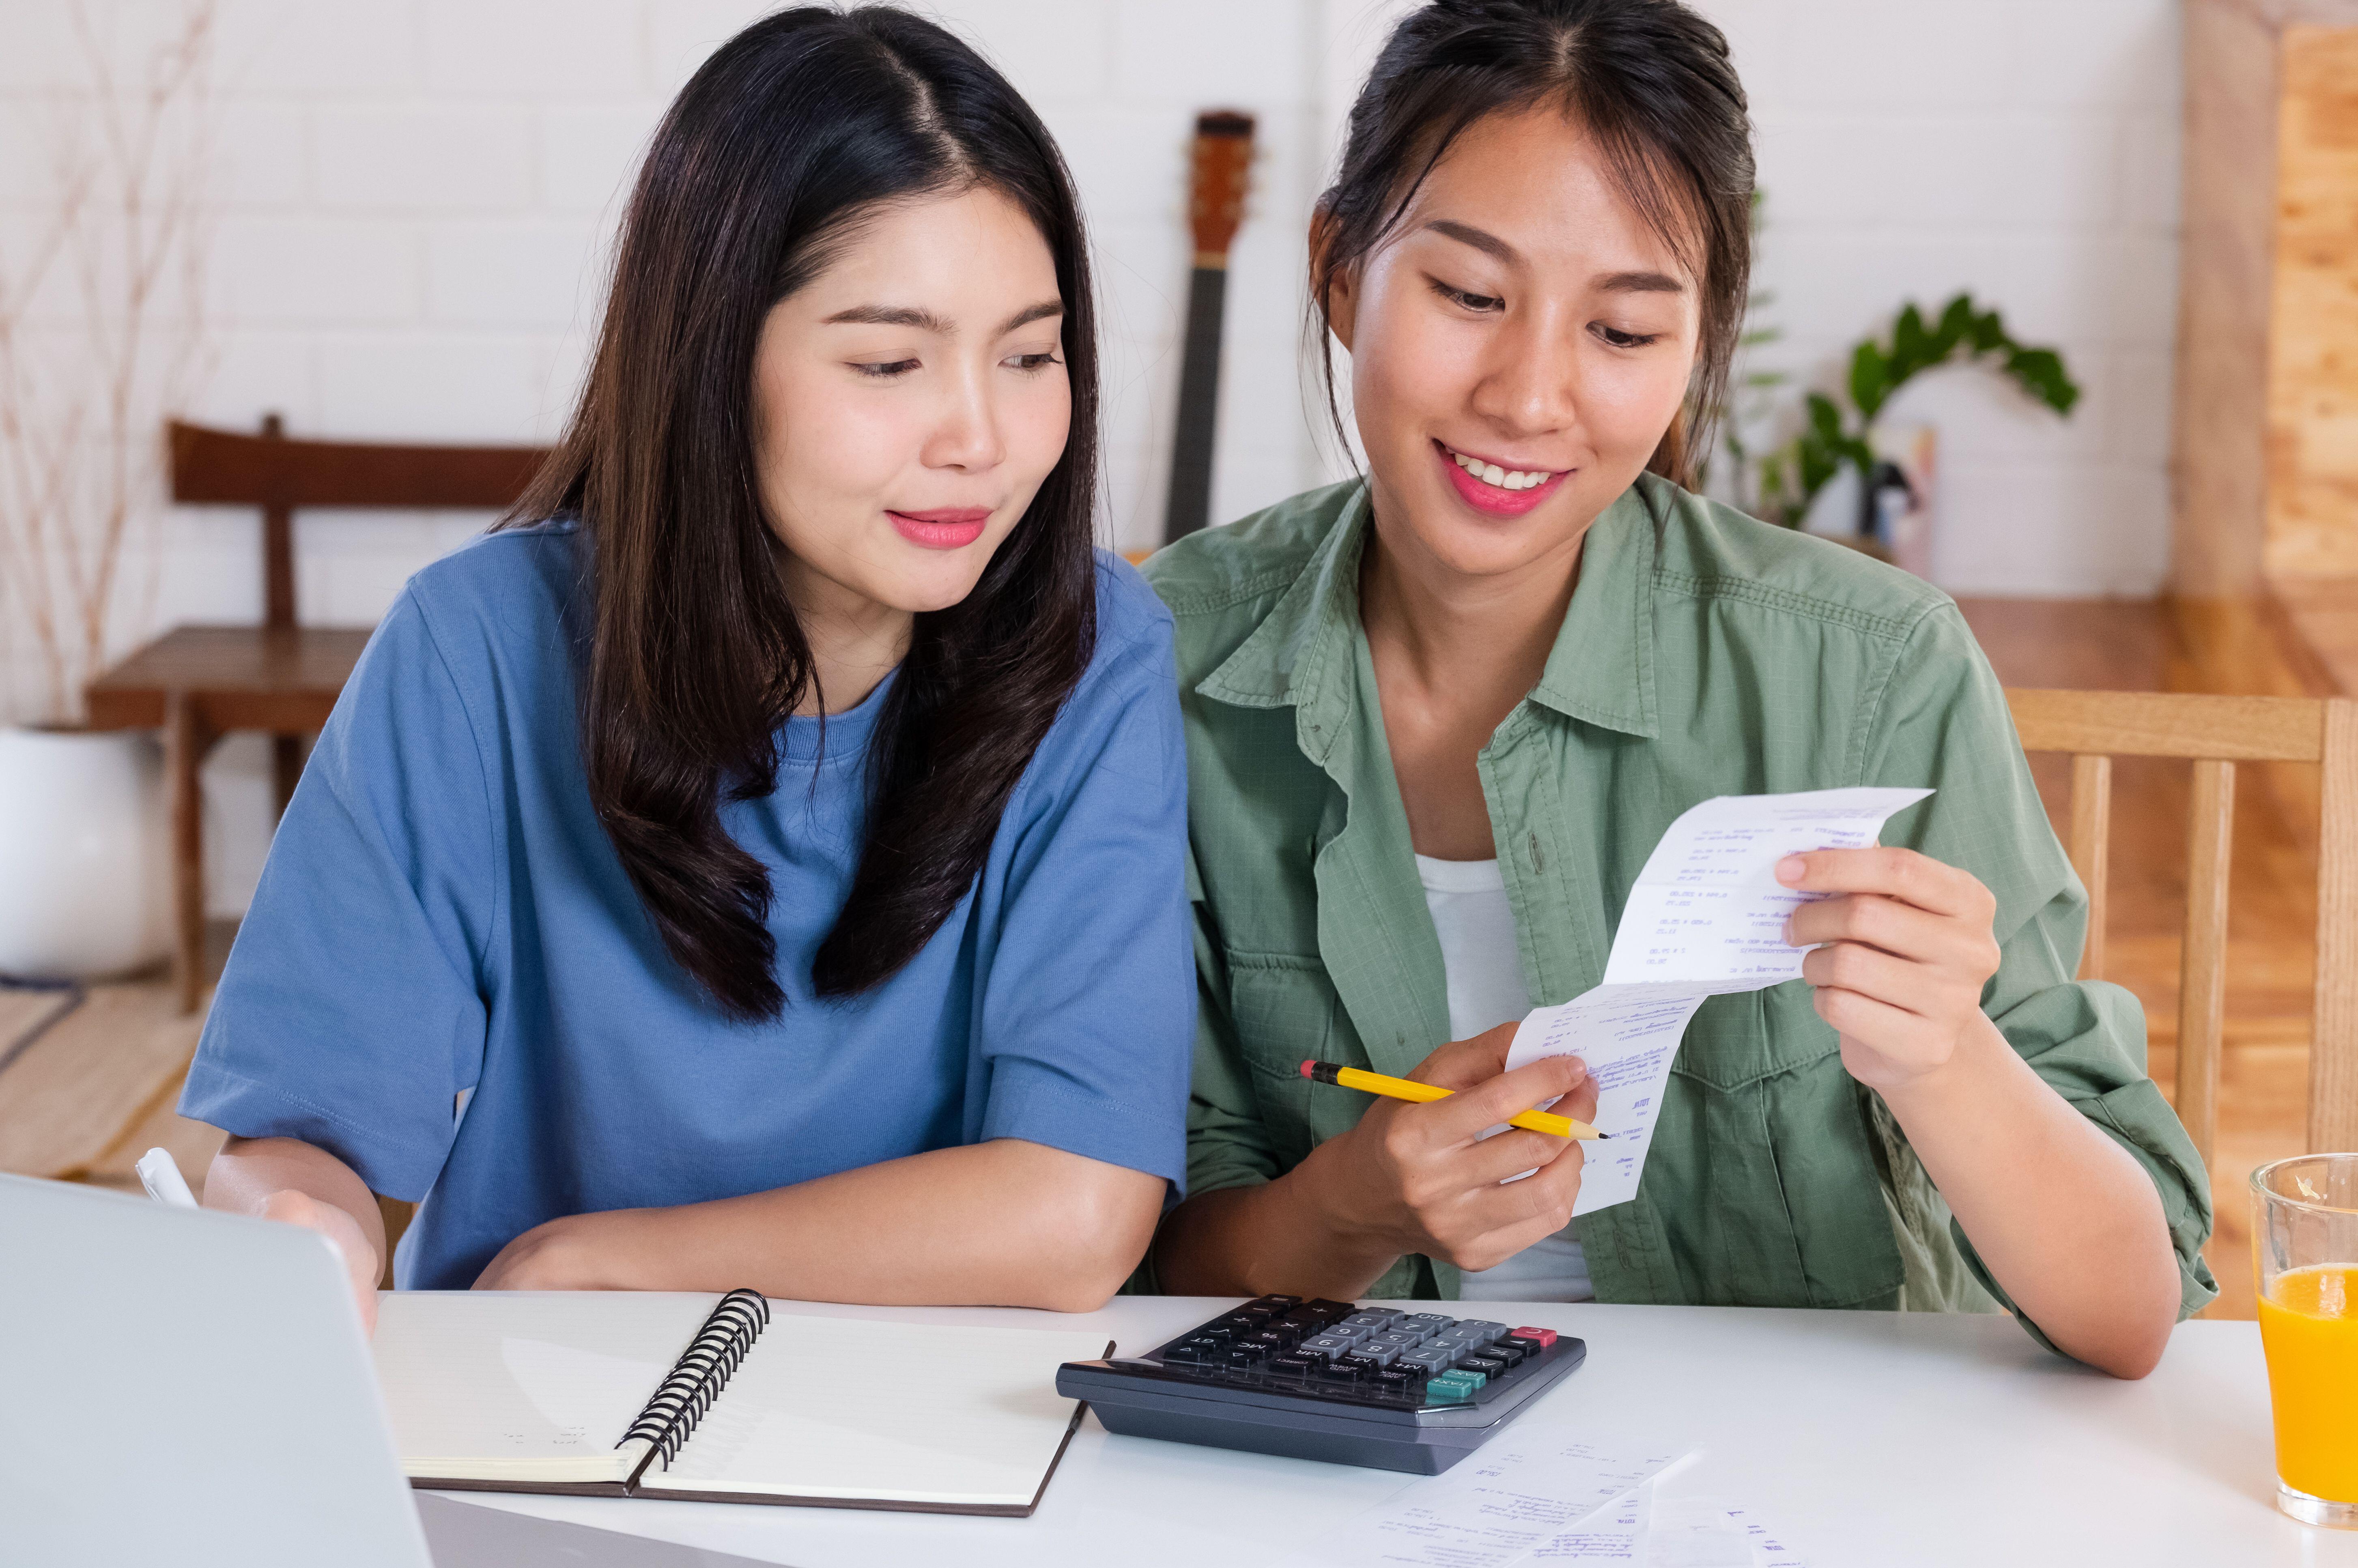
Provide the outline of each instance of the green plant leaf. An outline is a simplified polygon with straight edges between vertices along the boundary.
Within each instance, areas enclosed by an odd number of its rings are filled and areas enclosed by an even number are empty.
[[[1871,421],[1881,407],[1894,383],[1894,366],[1871,340],[1859,343],[1854,352],[1849,379],[1849,389],[1853,403],[1865,420]]]
[[[1807,397],[1807,409],[1812,433],[1822,441],[1830,443],[1842,438],[1841,414],[1832,399],[1823,394],[1812,393]]]
[[[1925,367],[1946,356],[1952,345],[1927,332],[1918,308],[1911,303],[1902,309],[1894,326],[1891,359],[1890,390],[1895,390],[1908,379]],[[1871,421],[1875,414],[1861,405],[1861,413]]]

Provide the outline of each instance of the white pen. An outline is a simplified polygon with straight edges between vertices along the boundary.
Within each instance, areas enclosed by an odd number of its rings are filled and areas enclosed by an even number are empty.
[[[149,1196],[156,1201],[176,1207],[195,1208],[199,1206],[172,1157],[164,1148],[153,1148],[136,1162],[135,1169]]]

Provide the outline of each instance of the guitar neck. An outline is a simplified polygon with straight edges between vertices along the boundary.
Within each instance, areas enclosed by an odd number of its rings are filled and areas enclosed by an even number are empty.
[[[1167,503],[1164,543],[1169,543],[1207,525],[1227,276],[1226,265],[1195,265],[1191,277],[1173,460]]]
[[[1254,123],[1250,114],[1217,109],[1197,116],[1191,160],[1189,229],[1195,249],[1164,529],[1165,544],[1207,526],[1208,521],[1228,253],[1242,217]]]

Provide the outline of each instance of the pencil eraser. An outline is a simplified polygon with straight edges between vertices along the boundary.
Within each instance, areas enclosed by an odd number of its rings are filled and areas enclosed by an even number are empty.
[[[1313,1078],[1315,1064],[1314,1059],[1302,1061],[1300,1067],[1301,1076],[1306,1078]]]

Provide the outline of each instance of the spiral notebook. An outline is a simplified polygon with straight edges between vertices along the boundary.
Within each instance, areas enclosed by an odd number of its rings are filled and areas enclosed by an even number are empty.
[[[372,1346],[405,1473],[418,1488],[503,1490],[1020,1516],[1035,1509],[1084,1408],[1055,1392],[1056,1367],[1112,1353],[1103,1336],[1064,1330],[932,1325],[778,1313],[758,1293],[742,1290],[721,1296],[657,1292],[386,1292]]]

